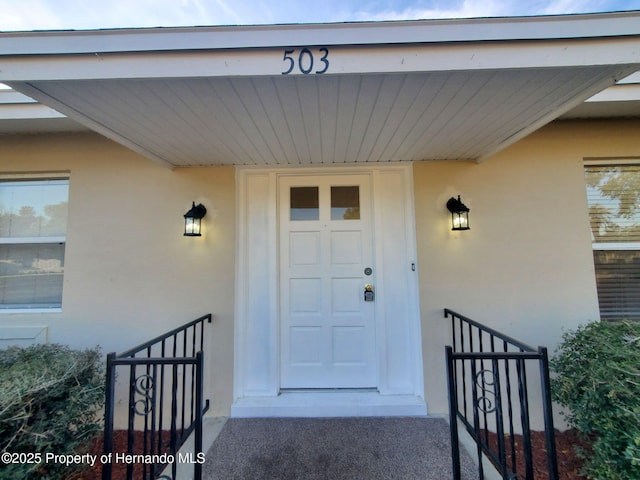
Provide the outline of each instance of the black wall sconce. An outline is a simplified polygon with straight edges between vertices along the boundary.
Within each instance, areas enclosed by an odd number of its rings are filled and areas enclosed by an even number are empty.
[[[462,203],[459,195],[457,199],[452,197],[448,201],[446,205],[447,208],[451,213],[452,230],[470,230],[468,215],[470,210],[467,206]]]
[[[206,214],[206,208],[201,204],[195,205],[195,202],[192,202],[192,208],[188,212],[184,214],[185,221],[185,225],[184,236],[201,236],[201,220]]]

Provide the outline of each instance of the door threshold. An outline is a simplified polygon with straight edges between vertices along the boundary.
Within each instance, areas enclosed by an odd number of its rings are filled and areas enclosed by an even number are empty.
[[[412,395],[383,395],[375,391],[308,390],[304,391],[284,391],[276,396],[254,396],[237,399],[231,407],[231,418],[271,417],[351,417],[427,416],[427,410],[424,398]]]
[[[279,395],[284,395],[292,393],[379,393],[379,389],[372,387],[370,388],[281,388]]]

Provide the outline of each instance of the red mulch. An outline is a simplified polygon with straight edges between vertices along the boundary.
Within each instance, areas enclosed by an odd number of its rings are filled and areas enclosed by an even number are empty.
[[[67,480],[102,480],[102,464],[98,461],[95,466],[85,471],[68,478]],[[113,452],[127,453],[127,430],[118,430],[114,431],[113,448]],[[112,462],[112,479],[117,480],[126,478],[128,465],[125,463],[118,463]],[[103,452],[103,438],[101,434],[94,438],[89,449],[89,453],[100,456]],[[144,432],[134,431],[134,454],[141,454],[144,440]],[[139,463],[133,463],[133,478],[146,478],[143,474],[144,465]],[[169,432],[163,432],[163,443],[165,451],[169,451]],[[149,467],[147,464],[146,469],[146,475],[149,475]],[[168,440],[164,441],[165,437]]]
[[[575,429],[562,432],[555,430],[559,480],[588,480],[583,476],[579,474],[584,461],[575,454],[576,446],[588,451],[589,443],[580,437]],[[548,480],[548,471],[546,455],[546,445],[544,432],[532,432],[533,471],[535,480]],[[523,444],[521,435],[515,435],[516,459],[516,469],[518,473],[518,478],[524,478],[525,466],[525,460],[522,452]],[[489,445],[497,450],[496,435],[489,433]],[[507,465],[511,465],[510,443],[507,439]]]
[[[580,475],[579,473],[585,460],[577,457],[575,451],[576,447],[588,452],[591,448],[590,442],[580,437],[577,431],[573,429],[562,432],[556,431],[556,444],[559,474],[561,480],[586,480],[586,477]]]
[[[588,480],[579,474],[583,462],[575,453],[575,446],[588,450],[590,445],[578,436],[576,430],[568,430],[564,432],[556,431],[556,445],[560,480]],[[548,480],[546,461],[546,452],[544,432],[532,432],[532,448],[534,459],[533,463],[535,480]],[[68,480],[101,480],[101,466],[98,462],[93,468]],[[126,452],[126,446],[127,442],[126,431],[115,431],[114,436],[114,452]],[[121,463],[113,465],[113,479],[119,479],[126,478],[126,465]],[[92,443],[90,453],[98,455],[102,454],[102,437],[98,436]],[[518,454],[517,465],[518,472],[524,472],[524,458]],[[133,478],[142,478],[142,465],[136,464],[134,470],[137,475]],[[136,432],[135,445],[142,446],[142,432]],[[520,436],[516,436],[516,445],[521,447],[522,441]]]

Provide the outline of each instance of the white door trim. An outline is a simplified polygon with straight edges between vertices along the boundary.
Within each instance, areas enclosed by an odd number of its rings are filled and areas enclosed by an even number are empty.
[[[379,402],[395,404],[393,400],[413,398],[420,412],[425,411],[422,365],[421,337],[412,171],[411,164],[393,164],[381,166],[361,166],[294,168],[263,168],[241,167],[237,168],[237,231],[234,360],[234,403],[231,416],[244,416],[242,405],[251,403],[251,415],[257,415],[263,402],[265,416],[274,411],[269,408],[279,397],[279,349],[277,192],[278,178],[283,175],[330,175],[366,173],[371,175],[374,216],[373,222],[377,276],[376,315],[378,342]],[[398,232],[404,240],[398,245]],[[384,277],[395,279],[384,283]],[[332,414],[340,414],[333,408]],[[385,415],[393,414],[385,409]]]

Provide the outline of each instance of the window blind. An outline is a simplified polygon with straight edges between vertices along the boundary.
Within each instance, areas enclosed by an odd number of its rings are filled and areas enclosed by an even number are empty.
[[[624,250],[594,250],[594,261],[596,268],[596,278],[601,318],[607,320],[640,319],[640,251]]]

